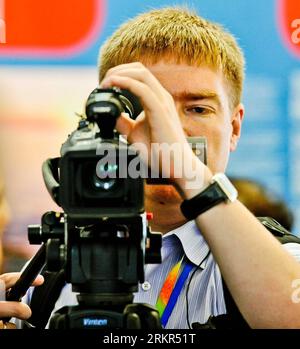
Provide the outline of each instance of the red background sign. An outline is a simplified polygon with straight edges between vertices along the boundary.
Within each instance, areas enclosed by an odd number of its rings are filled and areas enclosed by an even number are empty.
[[[278,6],[277,11],[279,23],[280,32],[285,45],[288,49],[291,52],[295,55],[300,58],[300,0],[278,0]]]
[[[105,1],[99,0],[53,0],[49,1],[31,0],[4,0],[4,18],[6,26],[6,44],[0,45],[0,55],[12,54],[12,52],[24,54],[39,55],[44,53],[51,57],[53,55],[65,55],[77,53],[81,51],[92,42],[99,33],[103,23],[105,7]]]

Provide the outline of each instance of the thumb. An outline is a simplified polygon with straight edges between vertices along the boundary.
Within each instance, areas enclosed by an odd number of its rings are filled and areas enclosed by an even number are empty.
[[[30,317],[31,315],[31,310],[27,304],[20,302],[0,301],[0,318],[7,317],[15,317],[19,319],[26,319]]]
[[[121,135],[124,135],[128,137],[133,129],[135,124],[135,121],[128,116],[128,114],[124,113],[123,112],[117,120],[116,125],[117,132],[118,131]]]

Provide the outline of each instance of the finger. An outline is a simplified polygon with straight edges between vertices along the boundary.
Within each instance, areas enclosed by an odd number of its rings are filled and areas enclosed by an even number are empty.
[[[12,273],[7,273],[0,275],[0,280],[4,281],[6,288],[7,289],[13,286],[19,278],[21,274],[22,273],[16,272]]]
[[[6,289],[8,289],[12,287],[17,281],[20,278],[21,274],[22,273],[16,272],[12,273],[7,273],[0,275],[0,280],[4,281]],[[33,286],[37,286],[41,285],[44,281],[44,279],[42,275],[38,275],[36,279],[34,280],[33,285]]]
[[[25,304],[20,302],[12,302],[0,301],[0,318],[9,317],[15,317],[19,319],[26,319],[30,317],[31,315],[31,311],[28,305]]]
[[[33,281],[32,285],[35,286],[39,286],[44,283],[44,277],[42,275],[38,275],[34,281]]]
[[[106,87],[118,86],[116,87],[127,89],[137,96],[141,98],[141,102],[143,106],[145,111],[155,111],[153,110],[159,101],[157,97],[151,89],[150,87],[145,84],[130,77],[114,75],[107,78],[101,83],[101,87],[108,88]]]
[[[114,76],[125,76],[130,77],[147,85],[154,91],[159,98],[161,100],[162,100],[168,96],[168,98],[171,98],[170,94],[165,90],[161,84],[153,74],[147,69],[142,65],[138,65],[137,67],[128,66],[124,65],[123,69],[119,66],[118,65],[118,69],[116,69],[107,74],[106,78],[103,81],[103,83],[107,77],[108,78]]]
[[[126,69],[137,68],[146,67],[140,62],[133,62],[129,63],[126,63],[115,66],[111,68],[106,72],[105,76],[107,77],[114,74],[119,72],[120,71]]]
[[[117,131],[122,135],[129,137],[130,134],[134,127],[135,123],[135,121],[129,117],[126,113],[122,113],[118,119],[117,118],[116,127]]]
[[[163,102],[159,100],[159,99],[154,91],[146,84],[131,78],[127,77],[113,75],[113,76],[103,80],[102,87],[107,87],[116,86],[122,89],[127,89],[138,97],[139,97],[144,110],[148,121],[153,131],[161,131],[161,121],[162,115],[165,119],[165,120],[169,119],[170,126],[175,125],[180,126],[180,130],[182,130],[173,101],[171,102],[165,98]],[[149,114],[151,116],[149,119]]]

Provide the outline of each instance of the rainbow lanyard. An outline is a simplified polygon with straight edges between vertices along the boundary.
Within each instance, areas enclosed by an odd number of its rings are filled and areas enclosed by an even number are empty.
[[[156,305],[156,307],[160,315],[161,320],[161,324],[165,327],[176,303],[180,293],[188,276],[194,265],[185,259],[185,263],[183,263],[184,256],[177,264],[173,266],[166,279],[163,285],[158,298]]]

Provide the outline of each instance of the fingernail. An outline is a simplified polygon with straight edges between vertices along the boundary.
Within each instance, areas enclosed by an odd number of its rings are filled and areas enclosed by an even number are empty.
[[[106,79],[102,80],[102,81],[99,86],[102,88],[104,88],[109,87],[110,83],[110,80],[109,79]]]

